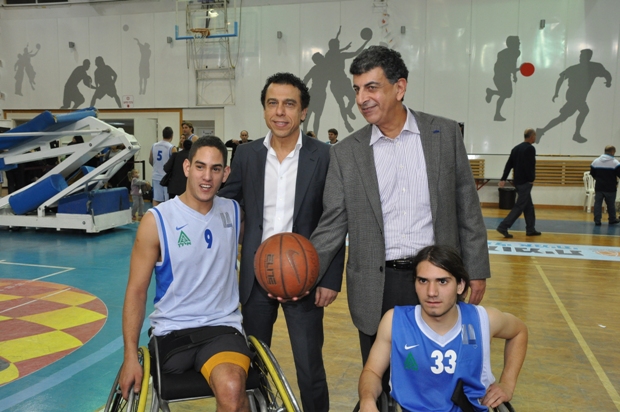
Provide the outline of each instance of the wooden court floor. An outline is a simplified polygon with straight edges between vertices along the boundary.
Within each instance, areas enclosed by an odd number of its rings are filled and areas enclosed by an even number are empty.
[[[490,255],[492,272],[482,304],[515,314],[528,324],[530,337],[527,356],[512,403],[517,411],[620,411],[620,352],[617,348],[620,337],[620,286],[620,260],[574,259],[556,255],[532,254],[525,256],[498,253]],[[494,208],[483,208],[490,243],[500,242],[513,248],[532,248],[532,242],[544,244],[597,246],[606,254],[620,253],[620,231],[614,227],[598,229],[591,224],[592,216],[579,210],[537,208],[538,229],[544,234],[537,238],[527,238],[518,224],[511,232],[516,236],[507,243],[494,229],[499,221],[508,212]],[[106,394],[122,358],[122,350],[116,347],[107,358],[92,366],[93,371],[76,374],[78,381],[69,380],[49,390],[46,400],[37,403],[25,401],[8,408],[3,407],[3,401],[16,394],[27,393],[31,386],[36,386],[51,375],[43,370],[24,378],[0,387],[0,410],[20,411],[101,410]],[[357,331],[350,322],[345,287],[337,299],[325,312],[325,357],[332,411],[351,411],[357,400],[357,382],[361,368]],[[56,363],[67,363],[56,374],[70,368],[73,362],[80,363],[92,344],[107,348],[119,338],[119,299],[108,298],[103,289],[110,286],[99,278],[99,272],[114,264],[108,257],[129,254],[130,233],[120,231],[116,234],[99,236],[96,247],[84,236],[77,236],[77,241],[89,245],[86,263],[90,263],[92,280],[82,279],[75,286],[99,296],[107,305],[109,312],[107,323],[100,333],[82,348]],[[296,389],[296,380],[283,314],[277,321],[272,349],[290,382]],[[78,404],[51,402],[56,397],[70,397],[81,384],[92,388],[87,401]],[[213,403],[207,400],[171,405],[173,411],[215,410]],[[503,344],[497,340],[492,347],[493,372],[497,378],[501,372]],[[34,247],[29,258],[34,264],[38,258],[51,264],[52,256]],[[126,282],[126,269],[115,281],[117,295]],[[84,257],[73,251],[75,261],[65,265],[79,267]],[[64,242],[66,238],[46,234],[47,241]],[[11,241],[11,233],[1,232],[0,242]],[[70,405],[69,409],[56,406],[45,409],[44,403]],[[58,283],[72,284],[71,278],[63,274]],[[102,246],[114,241],[113,253]],[[128,257],[116,259],[120,265],[128,264]],[[4,266],[0,264],[0,278],[7,277]],[[27,259],[23,251],[10,257]],[[6,258],[0,248],[0,261]],[[97,344],[104,334],[107,340]]]

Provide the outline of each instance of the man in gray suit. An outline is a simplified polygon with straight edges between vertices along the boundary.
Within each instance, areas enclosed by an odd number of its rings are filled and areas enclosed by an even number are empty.
[[[458,124],[454,121],[410,110],[402,102],[406,91],[408,71],[399,53],[382,46],[373,46],[360,53],[350,67],[358,108],[369,124],[330,148],[331,157],[324,196],[324,212],[311,240],[319,253],[322,273],[332,260],[345,236],[349,233],[349,251],[346,272],[349,307],[354,324],[358,328],[363,361],[367,360],[382,315],[396,305],[413,305],[419,303],[415,291],[412,259],[423,246],[435,244],[449,245],[459,251],[472,278],[469,302],[477,305],[482,299],[490,272],[486,231],[472,174]]]
[[[324,308],[335,299],[341,287],[344,264],[344,237],[341,241],[319,285],[307,295],[288,302],[268,296],[256,281],[253,264],[255,253],[262,241],[277,233],[294,232],[309,238],[319,221],[323,210],[322,202],[324,186],[329,163],[329,146],[300,132],[300,124],[305,118],[310,97],[307,87],[300,79],[289,73],[278,73],[268,78],[261,94],[265,120],[270,131],[266,137],[238,146],[226,185],[217,195],[238,200],[245,212],[245,221],[240,274],[240,298],[246,334],[255,336],[270,345],[274,325],[280,303],[285,315],[295,363],[303,408],[304,412],[329,411],[329,397],[325,371],[322,357]]]

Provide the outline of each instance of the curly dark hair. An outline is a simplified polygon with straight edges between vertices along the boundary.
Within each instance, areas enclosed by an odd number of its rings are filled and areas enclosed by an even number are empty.
[[[459,254],[451,247],[443,245],[431,245],[433,246],[428,246],[419,251],[414,260],[413,264],[417,271],[418,264],[424,261],[428,261],[433,265],[446,271],[456,278],[457,284],[464,280],[465,284],[465,287],[462,293],[458,295],[459,301],[464,301],[470,284],[470,277],[464,266],[463,262]]]
[[[302,110],[306,109],[309,105],[310,99],[310,95],[307,87],[305,83],[298,77],[290,73],[279,72],[269,77],[266,81],[261,93],[261,103],[264,109],[265,107],[265,103],[266,93],[269,85],[274,84],[291,85],[297,88],[300,92]]]
[[[372,46],[362,51],[353,61],[350,67],[350,73],[353,75],[360,75],[368,72],[377,67],[382,68],[386,77],[391,84],[395,84],[400,78],[408,79],[408,70],[399,52],[388,48],[384,46]]]

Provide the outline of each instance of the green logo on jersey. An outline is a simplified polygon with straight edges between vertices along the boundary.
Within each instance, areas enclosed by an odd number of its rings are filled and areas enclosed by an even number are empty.
[[[405,362],[405,369],[415,371],[419,370],[418,369],[418,365],[413,356],[411,353],[408,353],[408,355]]]
[[[178,247],[187,246],[191,245],[191,242],[188,236],[182,231],[181,230],[178,240]]]

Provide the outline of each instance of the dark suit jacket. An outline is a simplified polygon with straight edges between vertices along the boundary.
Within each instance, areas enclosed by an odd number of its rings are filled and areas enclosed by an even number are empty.
[[[507,161],[501,180],[505,181],[507,179],[511,169],[514,169],[514,185],[522,185],[526,183],[532,183],[535,181],[536,151],[533,145],[528,142],[523,142],[513,148]]]
[[[164,166],[164,170],[166,174],[170,174],[170,180],[167,186],[168,193],[172,195],[180,195],[184,193],[186,189],[187,178],[184,173],[183,166],[184,160],[188,158],[189,152],[187,149],[182,151],[173,153],[167,162]]]
[[[349,251],[346,269],[349,307],[355,326],[365,334],[374,335],[380,322],[384,284],[385,248],[383,217],[373,152],[373,148],[369,145],[372,125],[368,125],[333,146],[324,196],[324,211],[319,224],[311,239],[319,254],[322,273],[338,250],[338,246],[349,232]],[[490,277],[490,270],[486,230],[473,177],[458,124],[452,120],[412,111],[419,127],[427,172],[435,243],[451,246],[458,250],[472,279],[484,279]]]
[[[261,243],[263,232],[264,186],[266,160],[268,151],[264,144],[264,137],[257,140],[238,146],[231,168],[231,173],[224,187],[218,192],[219,196],[235,199],[240,203],[245,213],[245,221],[240,274],[240,304],[247,302],[254,283],[254,256]],[[299,160],[295,196],[293,222],[293,232],[297,233],[309,238],[316,227],[323,211],[322,199],[329,162],[329,146],[303,134]],[[333,259],[325,270],[325,275],[317,285],[340,292],[344,263],[344,239],[342,239]]]

